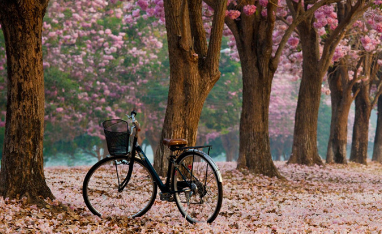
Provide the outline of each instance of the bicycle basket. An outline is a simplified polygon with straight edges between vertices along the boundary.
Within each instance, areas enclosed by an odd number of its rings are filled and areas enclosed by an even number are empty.
[[[127,155],[128,151],[129,137],[130,133],[128,128],[128,124],[126,121],[119,119],[114,119],[110,120],[107,120],[102,123],[107,143],[108,150],[111,156]]]

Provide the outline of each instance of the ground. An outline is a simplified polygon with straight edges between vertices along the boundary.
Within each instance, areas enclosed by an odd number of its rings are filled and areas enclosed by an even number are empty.
[[[280,172],[287,180],[252,175],[246,171],[236,171],[236,163],[217,163],[223,175],[224,193],[223,206],[218,217],[211,225],[205,224],[191,225],[181,217],[175,204],[161,201],[157,199],[150,211],[141,218],[131,219],[124,217],[109,217],[101,219],[91,214],[84,204],[82,196],[82,182],[89,167],[49,167],[45,169],[47,182],[57,199],[53,201],[47,201],[51,204],[42,209],[26,204],[25,200],[18,201],[0,198],[0,233],[382,233],[382,164],[370,162],[368,166],[350,163],[349,165],[327,165],[323,167],[311,167],[292,165],[287,165],[283,162],[275,162]],[[61,203],[66,204],[71,211],[60,213],[51,208]]]

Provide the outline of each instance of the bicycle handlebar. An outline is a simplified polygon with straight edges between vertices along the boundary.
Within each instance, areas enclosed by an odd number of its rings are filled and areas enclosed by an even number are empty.
[[[131,134],[135,133],[133,132],[134,128],[136,129],[135,134],[135,136],[138,136],[138,132],[140,131],[140,126],[139,122],[135,119],[135,117],[137,114],[137,113],[134,109],[132,112],[131,110],[131,115],[129,115],[131,116],[127,115],[129,119],[133,120],[132,121],[133,127],[132,125]]]

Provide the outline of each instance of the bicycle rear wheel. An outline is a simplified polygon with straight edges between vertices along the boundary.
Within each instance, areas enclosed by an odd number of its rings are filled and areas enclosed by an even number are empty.
[[[129,157],[125,156],[116,156],[103,159],[97,163],[90,169],[85,178],[83,184],[83,197],[87,206],[92,213],[101,217],[113,216],[113,215],[133,217],[139,217],[146,213],[151,207],[155,200],[157,192],[157,187],[150,172],[149,172],[140,159],[134,159],[133,170],[128,184],[121,190],[121,186],[126,178],[129,170]]]
[[[223,196],[222,183],[222,178],[220,172],[215,164],[209,156],[203,152],[198,150],[190,150],[179,156],[172,178],[173,190],[176,191],[175,196],[175,200],[178,208],[181,213],[190,223],[203,222],[211,223],[215,220],[221,208]]]

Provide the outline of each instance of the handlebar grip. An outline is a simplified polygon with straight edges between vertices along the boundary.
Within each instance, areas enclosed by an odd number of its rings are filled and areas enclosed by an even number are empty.
[[[132,115],[136,116],[137,114],[137,113],[134,109],[131,113],[131,117]]]

